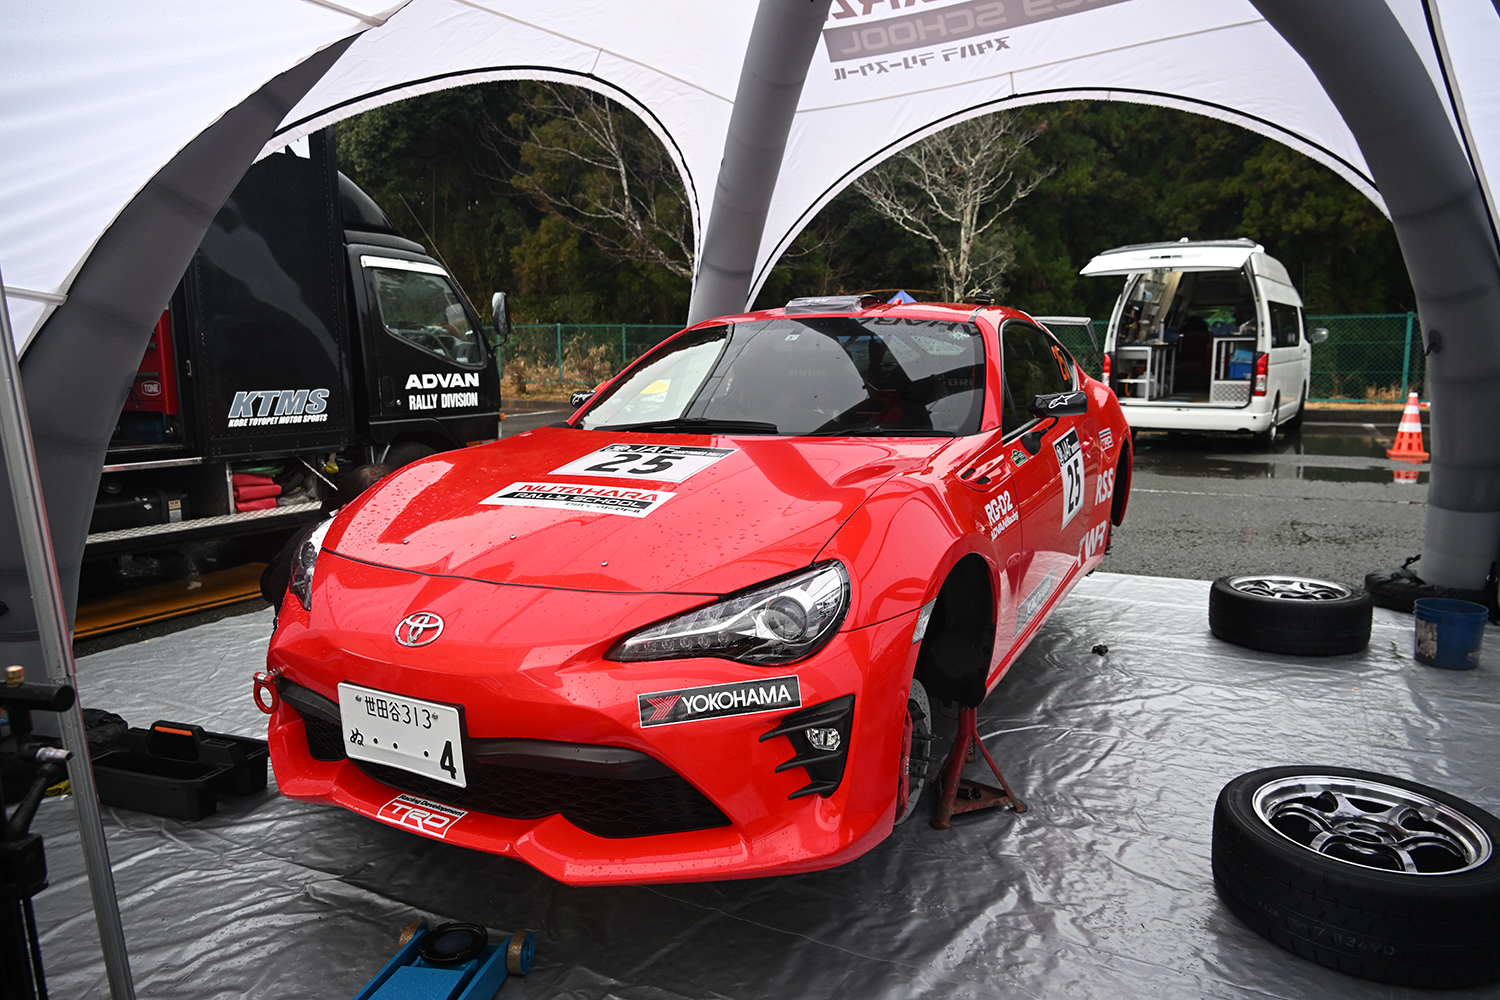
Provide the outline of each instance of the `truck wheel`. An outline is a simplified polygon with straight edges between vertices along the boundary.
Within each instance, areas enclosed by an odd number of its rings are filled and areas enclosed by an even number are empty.
[[[436,454],[436,450],[424,443],[411,441],[403,441],[392,445],[387,451],[382,463],[389,466],[393,471],[416,460]]]
[[[1276,944],[1314,962],[1363,978],[1418,988],[1449,988],[1480,985],[1500,978],[1500,862],[1495,853],[1500,821],[1485,811],[1445,792],[1403,779],[1345,768],[1303,766],[1262,769],[1234,778],[1221,791],[1215,809],[1211,854],[1215,884],[1221,900],[1246,925]]]
[[[1289,419],[1285,425],[1286,429],[1300,429],[1303,420],[1307,398],[1308,387],[1305,383],[1298,400],[1298,407],[1293,417]]]
[[[1209,622],[1212,633],[1220,639],[1252,649],[1276,653],[1319,656],[1358,652],[1370,642],[1373,602],[1368,593],[1333,582],[1304,577],[1284,575],[1237,575],[1221,577],[1213,583],[1209,598]]]

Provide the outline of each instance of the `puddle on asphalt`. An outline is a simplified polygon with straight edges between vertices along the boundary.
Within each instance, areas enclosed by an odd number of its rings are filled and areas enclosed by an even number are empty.
[[[1135,469],[1166,475],[1234,479],[1297,479],[1313,481],[1427,484],[1429,478],[1428,465],[1396,462],[1387,458],[1385,450],[1391,446],[1390,428],[1371,428],[1360,434],[1356,424],[1348,428],[1352,433],[1329,433],[1307,429],[1287,431],[1270,450],[1261,449],[1247,436],[1145,433],[1136,435]]]

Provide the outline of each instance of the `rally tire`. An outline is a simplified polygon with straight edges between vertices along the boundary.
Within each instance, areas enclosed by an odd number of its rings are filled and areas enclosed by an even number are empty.
[[[1327,656],[1359,652],[1369,644],[1373,611],[1372,598],[1362,590],[1313,578],[1272,574],[1238,574],[1219,578],[1213,583],[1209,598],[1209,621],[1211,632],[1221,640],[1259,651],[1306,656]]]
[[[1482,809],[1437,789],[1395,777],[1342,768],[1301,766],[1263,769],[1237,777],[1225,786],[1216,803],[1211,854],[1215,885],[1220,899],[1243,923],[1277,945],[1324,966],[1375,981],[1421,988],[1452,988],[1485,984],[1500,978],[1500,859],[1493,847],[1500,842],[1500,821]],[[1468,870],[1421,874],[1382,870],[1323,855],[1276,830],[1256,807],[1256,798],[1266,789],[1294,787],[1302,779],[1330,779],[1368,788],[1387,786],[1434,802],[1463,817],[1478,835],[1474,843],[1488,849],[1488,855],[1472,854]]]

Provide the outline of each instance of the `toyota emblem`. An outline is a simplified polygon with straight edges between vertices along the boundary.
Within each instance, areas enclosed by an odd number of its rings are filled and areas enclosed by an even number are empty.
[[[444,620],[435,613],[423,611],[409,615],[398,624],[394,634],[397,641],[403,645],[410,647],[424,646],[436,640],[442,633],[444,626]]]

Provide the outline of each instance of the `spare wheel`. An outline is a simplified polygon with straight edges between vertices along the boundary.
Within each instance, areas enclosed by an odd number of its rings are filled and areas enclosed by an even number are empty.
[[[1212,633],[1222,640],[1253,649],[1278,653],[1321,656],[1358,652],[1369,643],[1373,608],[1372,598],[1362,590],[1339,583],[1308,577],[1268,574],[1243,574],[1221,577],[1212,584],[1209,601],[1209,622]]]
[[[1220,793],[1215,810],[1211,853],[1215,884],[1221,900],[1245,924],[1278,945],[1322,965],[1368,979],[1414,987],[1447,988],[1480,985],[1500,978],[1500,861],[1494,848],[1500,837],[1500,821],[1483,809],[1442,791],[1404,779],[1345,768],[1300,766],[1262,769],[1234,778]]]

